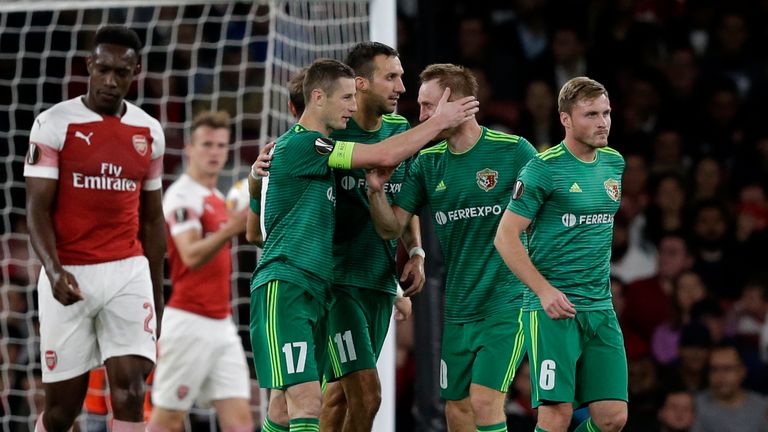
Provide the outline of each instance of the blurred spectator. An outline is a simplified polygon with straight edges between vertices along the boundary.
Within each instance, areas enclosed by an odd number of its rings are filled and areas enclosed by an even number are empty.
[[[668,391],[663,395],[662,404],[657,417],[658,425],[657,432],[688,432],[693,426],[696,416],[696,411],[694,395],[690,392],[680,389],[674,389]]]
[[[664,369],[663,380],[666,386],[680,386],[694,392],[704,389],[706,382],[706,375],[709,351],[712,346],[712,340],[706,327],[693,321],[681,328],[677,360]]]
[[[763,432],[768,430],[768,400],[763,396],[745,389],[742,385],[746,374],[746,370],[739,352],[734,346],[726,345],[713,348],[709,356],[709,385],[707,389],[696,397],[697,416],[692,431],[697,432]]]
[[[723,170],[719,161],[713,157],[704,157],[697,162],[693,173],[693,180],[692,201],[697,202],[709,200],[719,200],[724,198],[724,185]]]
[[[714,33],[715,37],[707,52],[706,61],[706,67],[711,75],[718,77],[726,77],[734,83],[740,95],[745,98],[755,86],[758,77],[761,73],[757,62],[758,58],[751,45],[749,28],[746,17],[741,13],[734,11],[727,11],[719,17]]]
[[[659,398],[660,384],[656,365],[650,355],[647,353],[644,355],[632,357],[628,357],[628,370],[629,398],[631,402],[628,406],[628,419],[625,430],[630,431],[645,431],[652,425],[658,409],[658,402]]]
[[[621,137],[619,141],[614,140],[613,146],[624,152],[641,152],[645,154],[649,151],[648,143],[655,134],[659,120],[658,116],[661,100],[660,92],[661,88],[660,79],[654,71],[644,71],[642,72],[635,72],[627,84],[627,88],[621,113],[621,117],[617,116],[621,126]]]
[[[700,300],[693,305],[691,309],[691,320],[695,322],[699,323],[707,328],[712,344],[718,345],[733,341],[731,335],[727,332],[725,311],[719,301],[711,297]]]
[[[557,110],[557,97],[552,86],[545,81],[539,79],[529,83],[525,91],[525,98],[518,122],[517,134],[526,138],[535,146],[538,151],[543,151],[559,143],[564,137]]]
[[[711,200],[705,200],[696,204],[692,213],[690,223],[692,227],[692,249],[695,260],[694,268],[707,282],[708,286],[718,298],[733,300],[739,295],[739,290],[743,283],[743,275],[737,272],[738,264],[734,258],[734,249],[735,243],[730,235],[730,220],[727,207],[721,201]]]
[[[689,147],[686,151],[696,159],[706,156],[712,156],[725,163],[729,163],[736,154],[736,150],[743,146],[746,135],[745,122],[746,118],[742,115],[743,101],[735,85],[727,79],[713,81],[704,102],[704,116],[697,121],[696,134],[693,139],[688,141]]]
[[[683,150],[683,140],[682,136],[678,130],[670,128],[661,128],[656,135],[653,146],[651,165],[650,171],[652,175],[659,176],[668,173],[673,173],[678,175],[682,175],[686,172],[689,162],[685,157]]]
[[[635,223],[642,226],[644,242],[656,243],[664,234],[682,231],[684,227],[684,217],[683,210],[686,204],[686,193],[683,178],[673,173],[666,173],[655,179],[652,186],[653,194],[653,201],[646,209],[642,218],[637,218]]]
[[[656,361],[663,365],[669,364],[677,359],[681,327],[691,322],[693,305],[707,296],[707,289],[700,276],[692,271],[685,271],[676,279],[670,306],[671,313],[670,318],[655,328],[651,341],[652,352]]]
[[[740,347],[756,352],[758,351],[759,341],[762,332],[768,322],[767,318],[768,312],[768,288],[764,280],[756,278],[749,281],[744,285],[740,297],[733,306],[728,317],[728,328],[732,330],[737,341]]]
[[[643,155],[639,153],[628,153],[624,154],[625,162],[625,170],[622,181],[622,199],[620,205],[620,212],[624,214],[630,222],[637,216],[644,211],[649,202],[648,187],[648,182],[649,172],[646,161]]]
[[[691,47],[685,45],[671,50],[662,69],[666,79],[666,91],[661,95],[664,99],[661,108],[661,115],[662,121],[680,130],[684,138],[690,138],[693,134],[697,125],[694,118],[694,114],[700,111],[700,107],[702,103],[700,73],[696,55]],[[688,115],[680,115],[684,112]]]
[[[685,238],[677,233],[668,233],[661,237],[658,243],[657,250],[658,270],[654,276],[631,283],[626,287],[625,296],[627,305],[631,305],[625,312],[624,327],[640,336],[646,341],[650,341],[652,333],[657,326],[669,318],[669,306],[675,281],[683,272],[691,268],[693,261]]]

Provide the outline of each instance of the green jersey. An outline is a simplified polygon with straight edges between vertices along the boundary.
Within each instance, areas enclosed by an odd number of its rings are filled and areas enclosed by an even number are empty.
[[[335,171],[337,203],[333,253],[334,257],[334,285],[346,285],[382,291],[392,294],[396,294],[396,278],[395,255],[397,240],[385,241],[376,232],[369,213],[369,203],[366,190],[365,170],[359,169],[347,171]],[[334,140],[367,144],[375,144],[409,129],[408,121],[400,115],[391,114],[382,116],[381,128],[373,131],[363,130],[353,119],[348,120],[347,129],[334,131],[331,136]],[[399,165],[385,186],[385,190],[391,202],[394,196],[400,189],[406,173],[408,161]]]
[[[263,210],[261,216],[263,230],[266,234],[263,251],[251,282],[251,291],[273,280],[280,280],[293,283],[304,288],[322,303],[327,305],[332,277],[332,240],[334,220],[335,190],[331,166],[344,166],[333,159],[346,151],[343,156],[351,161],[351,146],[346,143],[334,143],[323,136],[320,132],[308,130],[298,123],[276,140],[269,177],[263,178],[262,195]]]
[[[621,180],[625,165],[623,157],[613,148],[598,148],[594,162],[584,162],[574,156],[563,142],[540,154],[527,165],[520,174],[519,183],[508,206],[509,210],[532,220],[529,254],[534,265],[549,282],[564,293],[579,311],[612,309],[609,275],[614,215],[619,207],[621,195]],[[528,290],[525,306],[526,310],[541,310],[541,304],[536,296]]]
[[[421,207],[429,205],[446,264],[446,275],[445,322],[458,323],[476,321],[497,313],[521,308],[524,286],[507,268],[494,246],[495,233],[521,168],[537,154],[528,141],[520,137],[482,128],[481,136],[472,148],[462,153],[452,153],[445,141],[421,152],[411,168],[401,192],[396,196],[396,205],[411,213],[417,213]]]

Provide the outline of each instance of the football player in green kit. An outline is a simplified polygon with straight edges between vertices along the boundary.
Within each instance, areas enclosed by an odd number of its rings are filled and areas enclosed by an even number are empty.
[[[364,170],[335,171],[336,189],[336,223],[333,242],[334,274],[331,305],[328,316],[328,338],[324,376],[328,381],[324,395],[321,417],[322,430],[351,432],[370,431],[381,401],[381,389],[376,364],[389,328],[394,302],[403,320],[410,314],[410,299],[406,297],[397,298],[397,278],[395,264],[396,240],[385,241],[375,232],[369,212]],[[379,42],[364,42],[353,46],[344,62],[355,71],[357,110],[349,120],[345,129],[335,130],[331,135],[332,140],[373,144],[408,130],[410,126],[406,119],[394,113],[399,97],[405,90],[402,80],[403,69],[396,50]],[[411,256],[403,271],[402,280],[414,275],[412,286],[406,287],[408,296],[419,291],[424,283],[424,255],[420,245],[418,218],[414,218],[409,228],[403,232],[403,241]],[[401,187],[409,161],[397,166],[386,187],[390,200]]]
[[[565,129],[565,141],[536,156],[522,171],[498,230],[495,245],[509,268],[531,289],[527,292],[524,317],[527,347],[531,368],[533,406],[539,409],[537,431],[565,432],[571,421],[573,407],[588,406],[590,415],[576,430],[614,432],[622,429],[627,419],[627,365],[622,333],[612,306],[609,279],[613,221],[620,204],[622,176],[625,164],[621,155],[607,145],[611,122],[611,111],[607,90],[599,83],[583,76],[567,81],[560,92],[558,102],[561,122]],[[531,235],[527,253],[518,236],[530,227]]]
[[[276,141],[269,177],[263,180],[261,200],[263,208],[261,219],[266,233],[263,252],[251,283],[251,338],[254,352],[259,353],[254,359],[261,387],[284,390],[291,430],[318,431],[321,399],[318,361],[326,344],[325,319],[332,276],[332,241],[335,212],[335,186],[331,170],[383,166],[395,167],[443,130],[457,125],[471,118],[477,110],[477,102],[471,97],[448,103],[449,91],[444,94],[435,120],[373,145],[357,145],[352,142],[333,141],[327,137],[331,131],[344,128],[356,109],[354,72],[347,66],[334,60],[317,60],[307,70],[303,85],[306,108],[298,123]]]
[[[493,247],[494,235],[520,170],[536,153],[531,144],[523,138],[482,127],[473,119],[439,135],[444,141],[420,152],[392,206],[388,203],[381,187],[390,170],[372,170],[368,176],[371,213],[379,233],[385,238],[397,238],[411,217],[426,205],[430,207],[437,234],[446,262],[447,272],[444,329],[442,343],[440,381],[442,397],[447,400],[446,415],[450,431],[506,431],[506,419],[503,408],[506,392],[524,353],[524,342],[521,311],[524,285],[505,268],[502,259]],[[445,88],[451,88],[455,97],[477,95],[477,81],[468,69],[450,64],[433,64],[422,72],[418,98],[421,121],[431,118]]]

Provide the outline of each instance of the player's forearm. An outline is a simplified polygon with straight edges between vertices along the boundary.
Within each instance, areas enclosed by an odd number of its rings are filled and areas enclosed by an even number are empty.
[[[410,251],[414,247],[422,247],[420,229],[420,224],[419,217],[414,215],[410,219],[400,238],[405,246],[406,250]]]
[[[407,131],[393,136],[374,145],[357,145],[352,156],[352,168],[393,167],[415,154],[426,144],[435,138],[442,131],[441,120],[434,117]]]
[[[247,216],[246,227],[246,239],[249,243],[254,244],[259,247],[263,247],[263,241],[260,224],[260,216],[252,211],[249,211]]]
[[[383,190],[374,192],[369,190],[368,194],[370,206],[370,214],[375,228],[377,232],[383,239],[388,240],[396,239],[402,235],[405,225],[405,220],[401,222],[396,215],[393,208],[389,203]]]
[[[56,248],[56,239],[51,214],[51,210],[57,186],[55,181],[46,179],[28,178],[26,182],[27,190],[26,206],[27,210],[27,222],[32,246],[47,274],[51,275],[62,270]]]
[[[544,290],[551,286],[549,283],[534,266],[520,238],[520,232],[504,224],[504,219],[498,229],[494,242],[494,245],[507,266],[518,278],[522,282],[538,295]]]
[[[57,254],[55,236],[53,225],[50,213],[46,211],[35,210],[28,200],[27,209],[27,223],[30,235],[30,239],[32,246],[46,273],[50,275],[53,273],[59,272],[62,268]]]
[[[193,270],[203,266],[210,261],[231,238],[233,235],[226,225],[220,229],[220,230],[205,236],[194,242],[184,247],[179,249],[181,258],[184,265]]]

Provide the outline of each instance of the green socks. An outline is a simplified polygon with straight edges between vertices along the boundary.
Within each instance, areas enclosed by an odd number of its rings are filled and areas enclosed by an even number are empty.
[[[319,432],[319,418],[297,418],[290,420],[290,432]]]
[[[262,431],[265,432],[289,432],[289,427],[280,425],[273,422],[268,416],[263,424]]]
[[[476,431],[479,432],[507,432],[507,429],[506,422],[501,422],[501,423],[490,425],[480,426],[476,426]]]

